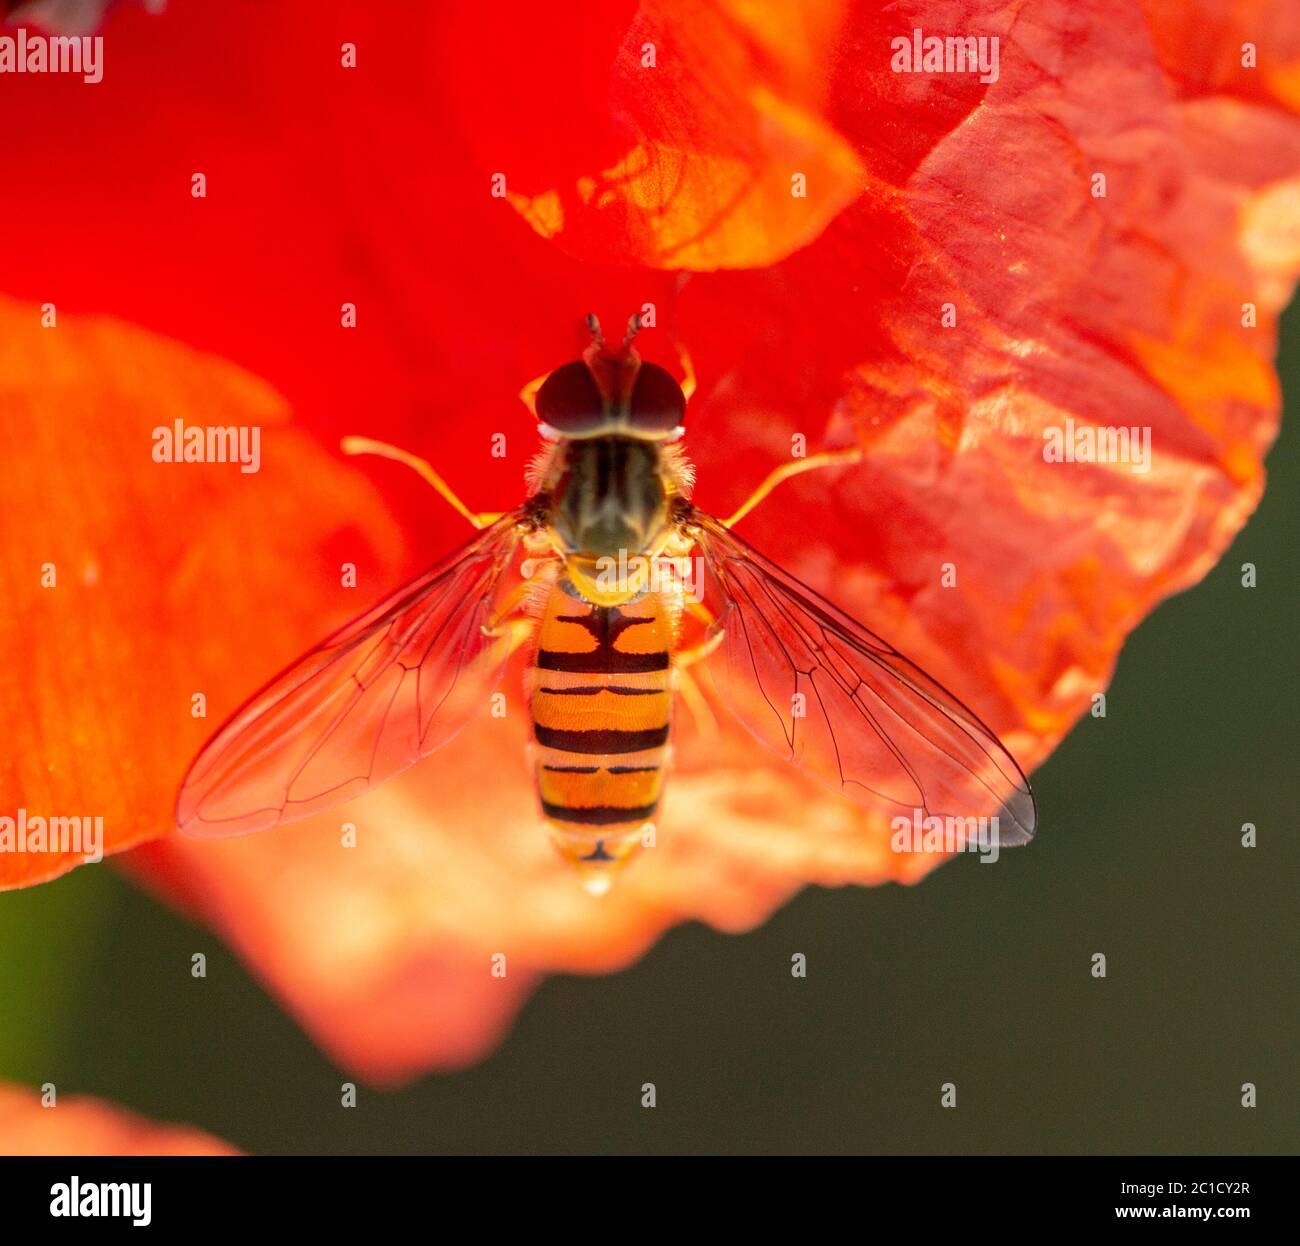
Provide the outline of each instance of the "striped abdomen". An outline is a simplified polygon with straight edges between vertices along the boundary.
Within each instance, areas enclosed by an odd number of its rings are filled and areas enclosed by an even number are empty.
[[[562,853],[580,867],[591,890],[603,890],[608,883],[608,870],[637,851],[648,823],[653,823],[662,788],[670,728],[673,626],[662,600],[654,593],[620,606],[594,606],[559,585],[551,591],[538,633],[531,700],[538,790],[547,824]]]

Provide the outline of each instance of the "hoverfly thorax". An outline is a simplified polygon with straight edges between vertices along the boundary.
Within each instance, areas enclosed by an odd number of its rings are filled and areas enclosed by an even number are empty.
[[[667,500],[657,444],[620,437],[599,437],[564,444],[557,455],[557,476],[552,494],[552,524],[567,554],[617,557],[621,554],[649,554],[666,530]]]

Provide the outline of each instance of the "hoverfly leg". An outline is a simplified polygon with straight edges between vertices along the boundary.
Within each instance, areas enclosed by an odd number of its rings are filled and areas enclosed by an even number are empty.
[[[550,375],[549,371],[542,374],[530,381],[519,390],[519,397],[532,415],[536,417],[536,395]]]
[[[687,600],[683,607],[702,623],[706,631],[705,638],[699,643],[673,654],[678,689],[701,734],[707,737],[715,736],[718,731],[716,716],[689,668],[707,658],[723,640],[724,633],[713,612],[704,603]]]
[[[749,513],[773,491],[783,481],[808,471],[859,461],[863,458],[863,450],[855,447],[847,450],[824,452],[790,462],[772,470],[736,512],[726,519],[720,521],[723,527],[730,528]]]
[[[699,644],[683,650],[674,655],[674,662],[677,667],[684,670],[702,661],[712,654],[724,638],[724,630],[719,627],[708,635],[706,639]]]
[[[495,660],[505,662],[524,644],[533,636],[535,624],[534,620],[526,616],[517,616],[513,618],[499,621],[493,624],[491,628],[485,627],[484,634],[497,642],[494,653]]]
[[[491,619],[483,624],[482,631],[485,636],[496,637],[510,633],[517,622],[526,622],[531,630],[532,620],[526,617],[521,620],[518,615],[521,606],[527,598],[533,587],[532,580],[525,578],[505,595]]]
[[[707,738],[715,737],[719,730],[716,717],[698,683],[688,669],[678,665],[676,671],[677,690],[681,693],[683,703],[689,711],[697,729],[701,736]]]
[[[359,436],[345,436],[340,443],[341,450],[349,455],[371,454],[401,463],[411,468],[443,498],[459,514],[476,529],[483,529],[502,517],[500,513],[479,513],[471,511],[451,489],[428,461],[400,448],[381,441]]]
[[[683,604],[685,610],[694,616],[708,632],[717,625],[716,615],[703,602],[687,599]]]
[[[559,560],[542,558],[525,559],[519,568],[523,578],[503,598],[491,619],[482,626],[484,636],[496,639],[505,638],[506,646],[502,660],[508,659],[519,647],[533,636],[537,621],[527,609],[527,603],[539,579],[547,575],[557,564]]]
[[[702,602],[688,600],[683,603],[684,609],[700,622],[705,632],[704,639],[694,645],[679,651],[674,655],[674,664],[680,669],[684,670],[707,658],[723,640],[724,630],[713,611]]]
[[[689,402],[697,388],[697,380],[692,358],[683,343],[677,342],[677,351],[683,375],[680,385],[684,399]]]

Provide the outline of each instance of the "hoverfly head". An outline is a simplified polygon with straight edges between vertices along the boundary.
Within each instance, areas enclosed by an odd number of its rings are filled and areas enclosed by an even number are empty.
[[[535,395],[536,410],[543,436],[549,440],[580,439],[613,436],[660,442],[676,441],[681,435],[686,403],[681,387],[668,371],[654,363],[643,363],[632,342],[640,326],[639,316],[631,316],[625,337],[617,350],[608,347],[596,316],[586,318],[593,339],[580,360],[563,365],[551,373]]]

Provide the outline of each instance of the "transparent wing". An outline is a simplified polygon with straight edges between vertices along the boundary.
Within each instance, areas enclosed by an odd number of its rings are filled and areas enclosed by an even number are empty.
[[[187,835],[204,838],[246,834],[303,817],[354,797],[396,775],[452,738],[485,702],[508,654],[505,640],[485,635],[503,573],[509,565],[518,539],[520,513],[513,513],[490,525],[468,543],[315,647],[256,694],[214,735],[191,764],[177,798],[177,825]]]
[[[966,706],[892,647],[711,518],[697,511],[691,521],[708,565],[726,602],[715,626],[723,631],[721,660],[709,663],[724,699],[763,744],[857,802],[909,817],[916,808],[929,816],[964,818],[998,816],[999,842],[1005,845],[1027,842],[1036,830],[1036,804],[1028,781],[999,739]]]

